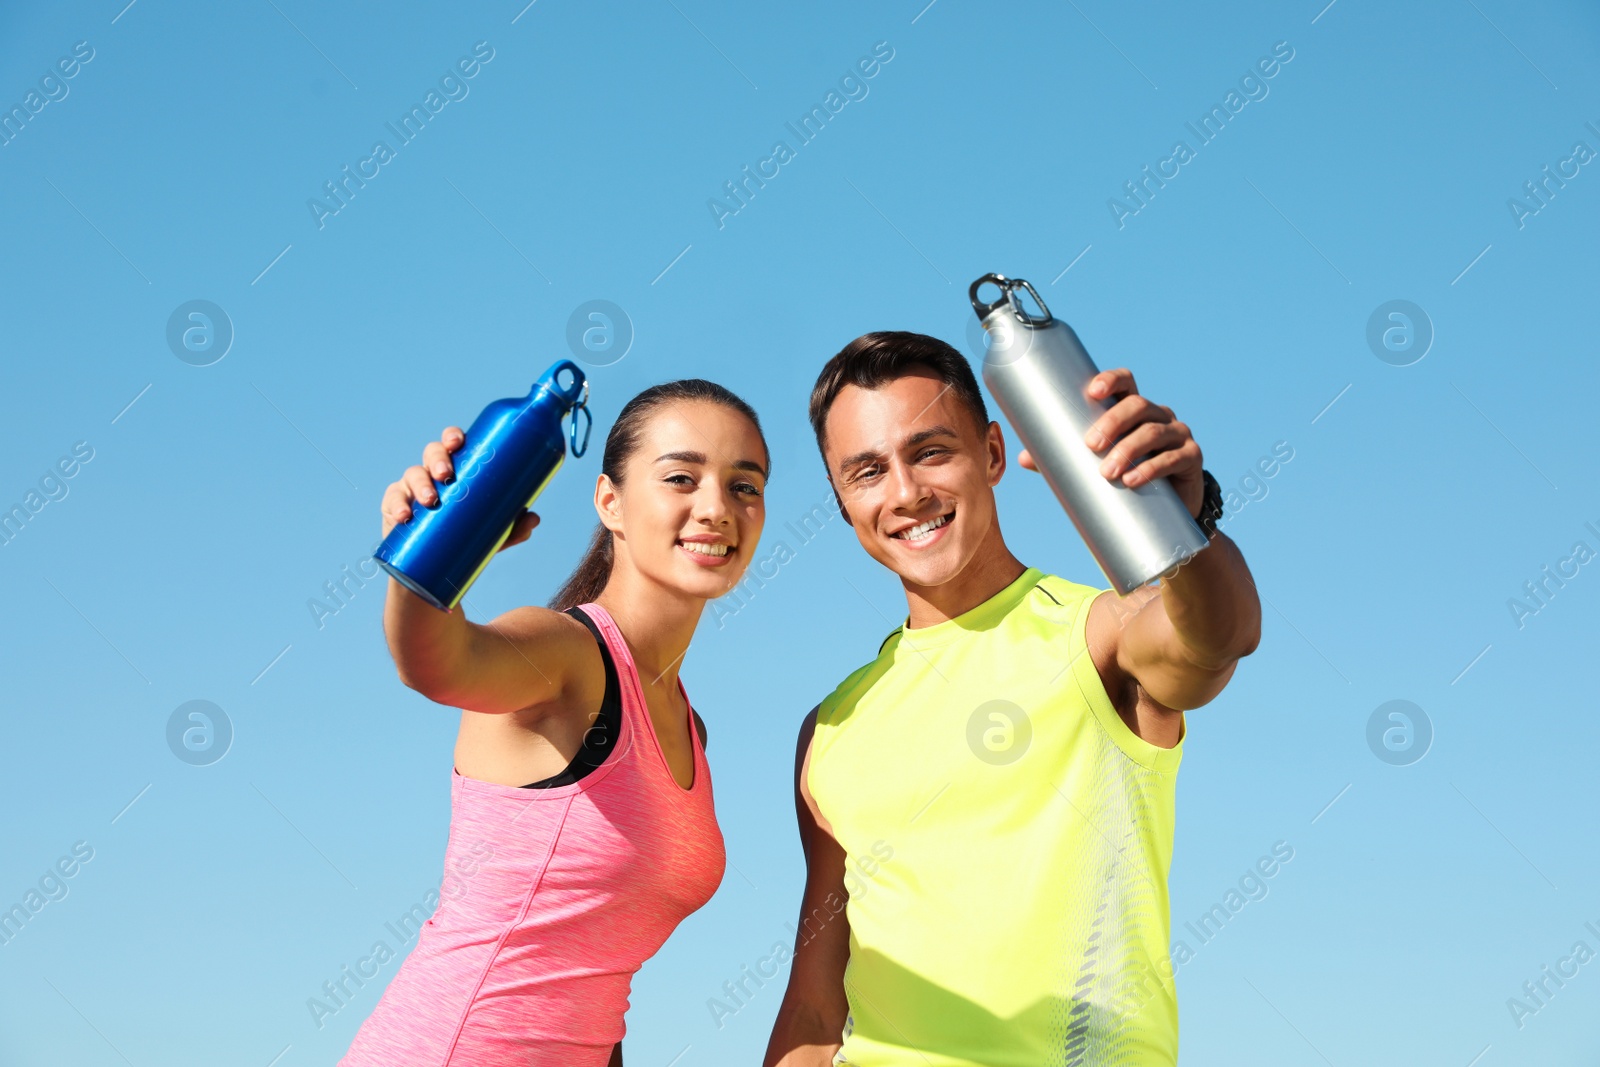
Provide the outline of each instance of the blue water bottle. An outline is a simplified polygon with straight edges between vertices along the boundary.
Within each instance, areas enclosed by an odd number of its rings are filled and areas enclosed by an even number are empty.
[[[537,380],[527,397],[499,399],[486,407],[467,430],[463,444],[452,456],[456,478],[449,485],[434,484],[440,500],[433,508],[414,504],[410,520],[392,529],[373,556],[386,572],[439,610],[453,610],[511,532],[515,522],[551,480],[565,458],[568,437],[575,457],[585,454],[593,419],[587,408],[588,382],[582,371],[570,360],[559,360]],[[582,443],[578,439],[578,414],[585,418]],[[572,416],[565,436],[560,422],[570,410]],[[563,372],[571,376],[567,384],[560,383]]]

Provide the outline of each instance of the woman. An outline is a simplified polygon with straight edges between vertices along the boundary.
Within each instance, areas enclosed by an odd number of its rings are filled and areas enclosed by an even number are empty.
[[[483,626],[436,610],[391,578],[385,607],[385,633],[402,681],[433,700],[463,709],[452,781],[452,818],[440,904],[342,1062],[345,1067],[535,1067],[596,1067],[619,1063],[632,975],[681,921],[709,900],[722,878],[725,858],[704,753],[704,725],[691,707],[677,673],[705,604],[736,584],[752,557],[764,522],[763,492],[771,460],[755,412],[723,387],[696,378],[653,386],[627,402],[608,436],[593,500],[601,522],[580,566],[547,608],[520,607]],[[383,496],[384,531],[437,500],[434,479],[448,483],[464,434],[451,426]],[[526,540],[538,518],[529,512],[515,525],[507,546]]]

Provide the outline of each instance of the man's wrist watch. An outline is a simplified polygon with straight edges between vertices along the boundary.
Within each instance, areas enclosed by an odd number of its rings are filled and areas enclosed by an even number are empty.
[[[1204,488],[1204,493],[1196,521],[1209,540],[1216,532],[1217,524],[1223,514],[1223,495],[1219,484],[1211,473],[1203,469],[1202,473]]]

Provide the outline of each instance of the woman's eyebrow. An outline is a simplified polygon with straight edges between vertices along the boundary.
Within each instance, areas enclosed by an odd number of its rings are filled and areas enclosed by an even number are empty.
[[[663,454],[655,462],[680,462],[699,465],[704,465],[708,462],[705,453],[693,451],[677,451]],[[762,465],[753,460],[746,459],[737,461],[733,465],[735,469],[749,471],[760,474],[763,478],[767,477],[767,471]]]

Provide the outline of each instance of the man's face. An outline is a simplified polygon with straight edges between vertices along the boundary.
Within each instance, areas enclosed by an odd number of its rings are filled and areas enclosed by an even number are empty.
[[[825,422],[825,461],[846,516],[868,554],[913,586],[940,586],[963,572],[995,524],[994,489],[1005,469],[1004,449],[997,423],[983,428],[951,389],[929,372],[917,371],[873,390],[847,385],[836,397]]]

